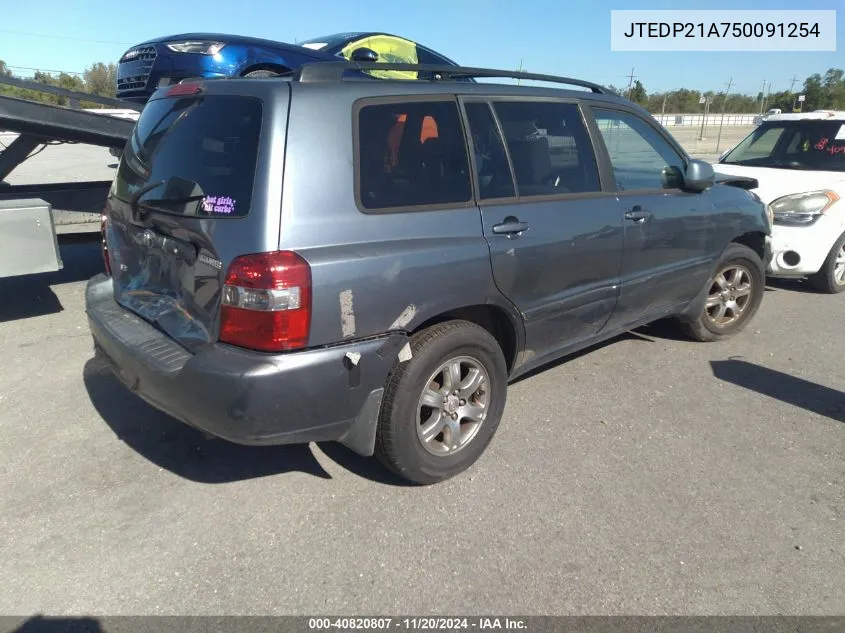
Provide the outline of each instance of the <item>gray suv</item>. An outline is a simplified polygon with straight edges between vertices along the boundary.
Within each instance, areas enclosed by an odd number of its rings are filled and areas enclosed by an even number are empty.
[[[232,442],[255,445],[338,441],[363,456],[376,455],[402,478],[422,484],[438,482],[468,469],[488,447],[502,418],[509,381],[565,355],[657,319],[672,317],[695,339],[715,342],[746,327],[761,303],[771,223],[748,178],[715,183],[711,165],[691,159],[646,111],[592,84],[572,79],[477,69],[375,64],[372,69],[429,70],[433,81],[377,80],[363,74],[367,64],[310,64],[295,75],[280,78],[209,80],[161,88],[146,105],[122,156],[104,213],[103,246],[107,272],[88,282],[85,302],[96,351],[126,386],[154,406],[189,425]],[[466,78],[511,77],[557,82],[570,88],[467,82]]]

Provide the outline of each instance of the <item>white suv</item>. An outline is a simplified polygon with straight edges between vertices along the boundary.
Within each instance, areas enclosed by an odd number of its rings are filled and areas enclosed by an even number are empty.
[[[845,111],[815,111],[796,114],[778,114],[767,117],[751,134],[721,157],[714,169],[720,174],[753,177],[760,185],[753,191],[766,203],[773,220],[772,257],[766,273],[773,277],[808,277],[815,287],[824,292],[835,293],[845,291],[845,200],[845,147]]]

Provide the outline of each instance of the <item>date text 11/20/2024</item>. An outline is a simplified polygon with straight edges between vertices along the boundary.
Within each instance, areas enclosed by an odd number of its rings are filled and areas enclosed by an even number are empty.
[[[411,617],[399,618],[377,617],[344,617],[340,618],[308,618],[308,630],[390,630],[394,629],[407,630],[455,631],[460,630],[525,630],[527,626],[525,621],[518,618],[498,617]]]

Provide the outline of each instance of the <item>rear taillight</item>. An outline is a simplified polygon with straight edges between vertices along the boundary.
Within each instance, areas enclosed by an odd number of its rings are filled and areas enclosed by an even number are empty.
[[[259,351],[278,352],[305,347],[309,337],[311,309],[311,273],[309,264],[297,254],[288,250],[237,257],[230,266],[224,283],[221,314],[220,342]]]
[[[102,255],[107,275],[111,276],[111,270],[108,251],[106,232],[108,218],[106,214],[101,214],[101,243]]]

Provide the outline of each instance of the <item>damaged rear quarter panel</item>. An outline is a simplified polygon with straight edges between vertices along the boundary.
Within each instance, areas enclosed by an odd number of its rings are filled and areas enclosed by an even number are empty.
[[[373,242],[300,250],[312,266],[313,302],[310,345],[320,345],[376,335],[393,330],[411,331],[434,316],[459,307],[496,302],[498,293],[492,281],[487,244],[482,236],[453,236],[447,237],[405,238],[401,237]],[[460,210],[452,213],[459,215],[478,210]],[[383,221],[390,218],[382,216],[374,218]],[[479,224],[474,222],[475,229],[480,233]],[[421,214],[417,221],[426,223]],[[460,218],[452,218],[460,225]]]

